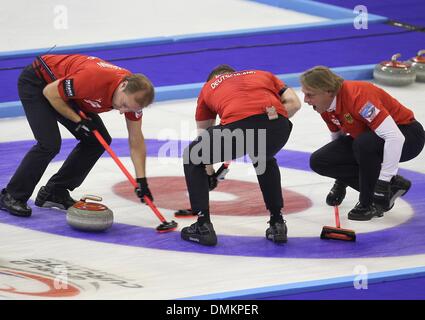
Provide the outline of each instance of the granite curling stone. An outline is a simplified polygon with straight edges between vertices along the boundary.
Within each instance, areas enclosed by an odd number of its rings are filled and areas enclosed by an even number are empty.
[[[416,57],[411,58],[409,62],[416,73],[416,81],[419,82],[425,82],[425,58],[423,55],[425,54],[425,50],[420,50],[417,55]]]
[[[384,61],[380,63],[375,66],[373,74],[374,78],[378,83],[391,86],[406,86],[415,82],[416,77],[416,73],[412,66],[408,63],[402,62],[396,60],[402,55],[398,54],[392,55],[391,61]]]
[[[78,230],[92,232],[99,232],[104,231],[111,227],[113,223],[113,212],[107,207],[101,203],[91,202],[85,201],[88,199],[96,201],[102,201],[101,197],[89,195],[85,195],[81,200],[77,202],[67,210],[67,216],[66,214],[67,223],[72,227]]]

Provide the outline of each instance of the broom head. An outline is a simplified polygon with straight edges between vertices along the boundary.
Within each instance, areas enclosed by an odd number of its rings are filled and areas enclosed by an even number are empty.
[[[328,226],[324,226],[321,233],[320,238],[323,239],[330,239],[346,241],[356,241],[356,235],[354,230],[352,230],[340,228]]]

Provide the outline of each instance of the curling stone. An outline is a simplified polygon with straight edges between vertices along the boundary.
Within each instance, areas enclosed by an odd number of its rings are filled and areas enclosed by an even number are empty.
[[[425,82],[425,58],[423,55],[425,54],[425,50],[420,50],[417,55],[417,56],[410,59],[411,67],[415,70],[416,74],[416,81],[421,82]]]
[[[112,226],[113,222],[113,212],[108,208],[104,205],[100,203],[90,202],[86,202],[86,199],[97,201],[102,201],[101,197],[90,195],[85,195],[81,200],[77,202],[72,206],[68,208],[66,218],[69,225],[74,228],[79,230],[93,232],[97,232],[104,231]]]
[[[402,62],[396,60],[402,55],[398,54],[392,55],[391,61],[384,61],[379,64],[375,66],[373,74],[375,80],[380,83],[385,85],[394,86],[405,86],[410,84],[414,82],[416,78],[416,73],[412,66],[408,63]]]

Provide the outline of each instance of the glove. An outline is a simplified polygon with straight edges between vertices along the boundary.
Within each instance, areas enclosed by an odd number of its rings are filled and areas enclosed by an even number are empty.
[[[92,131],[97,129],[95,123],[89,118],[85,119],[83,119],[79,122],[78,122],[76,127],[75,130],[76,133],[81,134],[85,136],[90,137]]]
[[[217,177],[215,172],[214,174],[210,175],[208,175],[208,181],[209,187],[209,191],[211,191],[217,187],[218,182]]]
[[[148,187],[147,180],[146,178],[137,178],[136,181],[138,185],[135,189],[135,192],[136,194],[140,199],[142,203],[145,203],[144,196],[146,196],[152,201],[153,201],[153,197]]]
[[[385,210],[387,210],[390,208],[391,192],[391,187],[390,182],[385,181],[381,180],[378,180],[375,186],[374,195],[374,203]]]

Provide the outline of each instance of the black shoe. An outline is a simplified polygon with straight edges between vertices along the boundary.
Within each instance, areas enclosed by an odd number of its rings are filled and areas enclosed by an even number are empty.
[[[326,203],[330,206],[333,206],[340,205],[344,199],[346,194],[346,189],[347,185],[337,180],[336,180],[333,186],[328,194],[326,199]]]
[[[266,238],[276,243],[286,243],[287,241],[287,228],[285,220],[281,221],[283,222],[277,222],[273,224],[270,224],[270,227],[266,229]]]
[[[382,217],[383,215],[383,211],[379,208],[374,205],[374,204],[367,206],[363,206],[359,201],[354,208],[348,213],[348,219],[351,220],[362,221],[366,221],[370,220],[374,217]]]
[[[66,210],[70,207],[74,205],[77,201],[71,198],[69,194],[68,190],[63,189],[59,190],[52,190],[44,186],[40,188],[35,201],[35,205],[39,207],[50,208],[57,208],[62,210]]]
[[[197,217],[198,215],[198,213],[197,212],[192,210],[193,209],[180,209],[174,212],[174,216],[177,218]]]
[[[181,237],[183,240],[196,242],[203,245],[209,246],[213,246],[217,244],[217,237],[212,224],[213,223],[207,222],[201,225],[197,222],[187,227],[183,228],[181,231]]]
[[[7,191],[6,189],[3,189],[0,194],[0,209],[3,210],[8,211],[10,214],[21,217],[30,217],[32,213],[32,211],[30,207],[26,204],[26,202],[14,199]]]
[[[411,182],[408,180],[399,175],[395,175],[391,180],[390,184],[391,192],[391,196],[388,208],[383,208],[385,212],[391,210],[394,205],[395,201],[398,197],[403,196],[408,192],[411,186]]]

